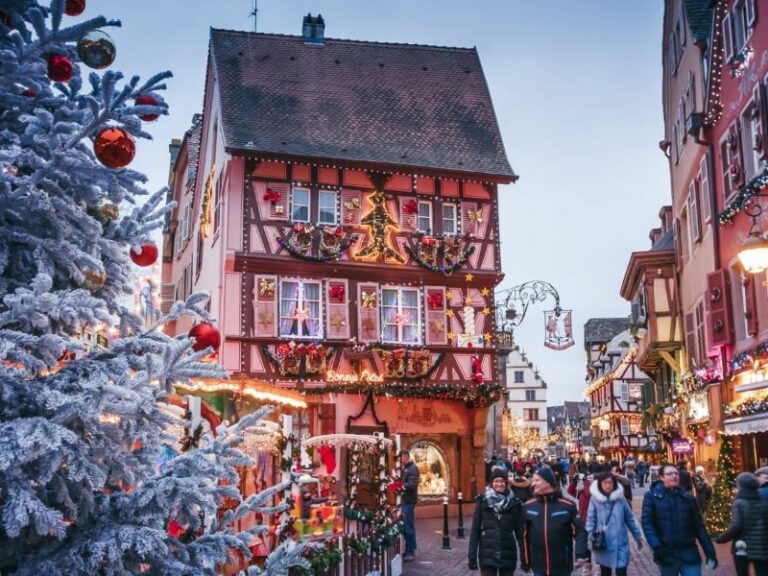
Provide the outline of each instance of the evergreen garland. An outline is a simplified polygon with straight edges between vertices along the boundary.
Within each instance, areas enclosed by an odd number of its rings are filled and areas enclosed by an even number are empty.
[[[732,437],[725,435],[721,435],[721,443],[718,461],[717,474],[713,489],[713,497],[707,512],[705,521],[707,530],[710,534],[720,534],[730,527],[732,506],[732,489],[729,483],[733,481],[735,476],[734,458],[735,452]]]

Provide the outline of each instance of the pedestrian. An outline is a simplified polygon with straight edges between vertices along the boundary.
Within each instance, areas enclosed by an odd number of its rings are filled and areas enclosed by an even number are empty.
[[[562,498],[554,473],[548,468],[538,468],[533,475],[532,484],[534,497],[523,505],[523,550],[521,567],[526,573],[532,569],[534,576],[569,576],[574,568],[580,568],[590,560],[585,530],[578,516],[575,504],[569,500]],[[576,559],[574,566],[574,551]]]
[[[693,481],[697,503],[702,516],[706,515],[707,510],[712,497],[713,491],[705,476],[705,470],[703,466],[696,466]]]
[[[681,459],[678,463],[677,467],[680,475],[680,487],[693,494],[693,484],[691,475],[688,469],[688,463],[685,459]]]
[[[756,475],[749,472],[743,472],[736,477],[737,493],[732,506],[731,526],[714,540],[719,543],[734,541],[733,552],[737,576],[748,576],[750,563],[754,566],[755,576],[768,576],[768,501],[761,499],[758,493],[759,484]]]
[[[631,508],[624,495],[624,490],[612,474],[604,473],[597,477],[590,487],[591,497],[587,515],[586,530],[592,541],[592,562],[600,565],[600,576],[611,576],[614,569],[617,576],[626,576],[630,557],[629,541],[627,531],[631,531],[637,543],[638,549],[642,549],[642,535],[636,522]],[[598,544],[602,538],[604,546]],[[603,537],[598,536],[602,531]]]
[[[491,485],[477,499],[471,527],[468,552],[468,564],[470,571],[480,568],[481,576],[513,576],[518,560],[518,551],[522,546],[522,503],[509,488],[508,471],[504,468],[496,467],[491,472]]]
[[[636,463],[631,454],[629,457],[625,460],[623,468],[624,470],[624,474],[630,482],[631,488],[635,488]]]
[[[511,481],[511,489],[515,496],[523,503],[533,497],[533,492],[531,488],[531,481],[521,474],[516,474]]]
[[[405,543],[405,548],[402,559],[407,562],[414,560],[417,547],[415,523],[415,508],[418,498],[419,472],[418,468],[410,458],[410,453],[406,450],[402,450],[398,453],[401,459],[403,484],[404,488],[401,499],[401,510],[403,517],[403,527]]]
[[[639,459],[637,465],[637,478],[639,487],[643,488],[645,484],[648,472],[648,465],[643,459]]]
[[[654,482],[644,496],[642,511],[642,526],[645,537],[653,552],[654,562],[660,567],[660,576],[701,576],[701,558],[696,542],[702,547],[709,567],[717,568],[717,559],[714,546],[706,530],[694,496],[680,487],[680,472],[673,464],[663,464],[660,469],[661,479]]]
[[[610,469],[611,473],[617,481],[619,485],[623,488],[624,494],[626,499],[631,505],[633,496],[632,489],[632,484],[627,477],[622,475],[619,467],[618,463],[614,463]]]
[[[756,476],[759,484],[758,493],[761,499],[768,500],[768,467],[761,467],[754,472]]]

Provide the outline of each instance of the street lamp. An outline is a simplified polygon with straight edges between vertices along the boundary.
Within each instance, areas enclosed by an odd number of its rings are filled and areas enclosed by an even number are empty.
[[[744,212],[752,218],[752,225],[749,232],[749,235],[738,254],[738,258],[747,273],[756,274],[768,269],[768,241],[764,238],[762,229],[757,219],[762,213],[762,207],[757,204],[753,204],[748,208]]]

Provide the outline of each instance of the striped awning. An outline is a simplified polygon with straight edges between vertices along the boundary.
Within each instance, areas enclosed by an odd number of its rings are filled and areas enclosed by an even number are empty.
[[[724,422],[724,433],[728,435],[742,435],[768,432],[768,413],[757,414],[726,419]]]

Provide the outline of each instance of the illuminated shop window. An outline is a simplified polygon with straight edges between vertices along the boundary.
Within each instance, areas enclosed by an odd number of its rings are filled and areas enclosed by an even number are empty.
[[[424,496],[436,496],[446,494],[449,488],[448,469],[445,459],[442,452],[435,444],[425,441],[421,441],[413,445],[409,451],[420,473],[420,479],[418,491],[419,495]]]

